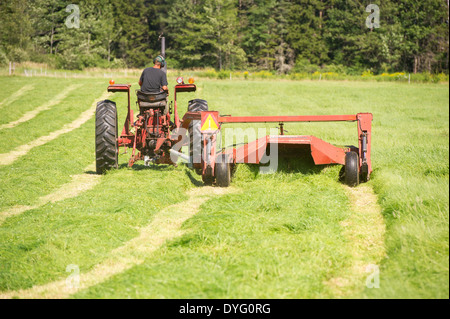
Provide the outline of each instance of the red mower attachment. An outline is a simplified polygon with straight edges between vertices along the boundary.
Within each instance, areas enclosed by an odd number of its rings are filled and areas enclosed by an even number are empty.
[[[182,121],[188,123],[194,120],[201,120],[201,128],[202,158],[201,162],[192,164],[194,168],[201,169],[203,180],[211,183],[215,181],[220,186],[228,186],[231,180],[231,173],[233,166],[240,163],[255,164],[265,164],[264,158],[271,149],[284,150],[294,154],[297,150],[309,150],[316,165],[340,164],[344,166],[340,176],[348,186],[357,186],[360,181],[368,181],[372,172],[371,157],[371,131],[372,113],[359,113],[355,115],[294,116],[258,116],[242,117],[220,116],[218,112],[210,111],[195,113],[187,112]],[[328,143],[314,136],[294,135],[284,135],[284,122],[330,122],[332,121],[357,122],[358,147],[351,146],[347,147],[338,147]],[[241,146],[217,152],[217,136],[223,124],[238,123],[270,123],[268,122],[280,123],[280,135],[268,135]]]

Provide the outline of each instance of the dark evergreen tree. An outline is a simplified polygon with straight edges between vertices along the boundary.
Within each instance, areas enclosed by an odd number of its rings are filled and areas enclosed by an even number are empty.
[[[339,65],[338,69],[359,74],[363,69],[371,69],[376,72],[410,71],[415,72],[448,72],[449,39],[448,22],[448,0],[384,0],[378,3],[380,10],[380,28],[367,28],[365,22],[370,13],[364,10],[373,1],[365,0],[134,0],[126,3],[109,0],[74,0],[70,2],[80,7],[80,28],[68,28],[64,22],[69,14],[66,10],[67,2],[60,0],[2,0],[0,4],[0,61],[3,65],[6,60],[48,62],[63,68],[81,68],[95,66],[116,66],[143,67],[150,64],[155,56],[160,53],[159,35],[164,34],[167,41],[167,55],[170,67],[213,67],[217,69],[242,69],[246,68],[275,70],[281,73],[290,72],[296,60],[297,69],[311,72],[327,65]]]
[[[287,40],[295,52],[298,60],[305,59],[310,63],[319,65],[327,62],[328,58],[328,49],[323,37],[324,25],[326,17],[324,12],[328,7],[328,1],[322,0],[292,0],[290,10],[288,16],[288,31]]]

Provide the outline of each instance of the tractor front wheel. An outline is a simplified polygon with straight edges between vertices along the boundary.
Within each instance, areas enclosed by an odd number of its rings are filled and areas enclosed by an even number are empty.
[[[359,158],[357,153],[355,152],[348,152],[345,156],[345,157],[344,180],[347,185],[351,187],[357,186],[359,183]]]
[[[231,181],[231,164],[229,160],[228,161],[229,156],[223,155],[220,158],[220,163],[216,162],[215,166],[216,184],[220,187],[227,187],[230,185]]]
[[[95,142],[96,150],[96,170],[97,174],[103,174],[108,170],[114,168],[118,168],[118,143],[117,120],[117,111],[115,102],[109,100],[105,100],[97,103],[96,114]]]

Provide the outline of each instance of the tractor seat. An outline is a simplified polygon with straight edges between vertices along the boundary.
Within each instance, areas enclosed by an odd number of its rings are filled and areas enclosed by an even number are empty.
[[[161,108],[165,108],[167,104],[167,93],[164,91],[156,93],[145,93],[139,90],[136,90],[137,97],[139,106],[141,107],[148,108],[146,107],[156,108],[160,107]]]
[[[145,102],[159,102],[157,101],[165,100],[167,97],[167,93],[164,91],[163,91],[156,93],[145,93],[139,90],[136,90],[136,92],[138,100]]]

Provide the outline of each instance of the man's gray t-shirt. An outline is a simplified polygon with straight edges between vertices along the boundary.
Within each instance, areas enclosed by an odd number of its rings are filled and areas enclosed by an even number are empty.
[[[168,85],[166,73],[160,69],[151,67],[144,69],[140,78],[142,84],[141,91],[145,93],[158,93],[162,91],[162,87]]]

